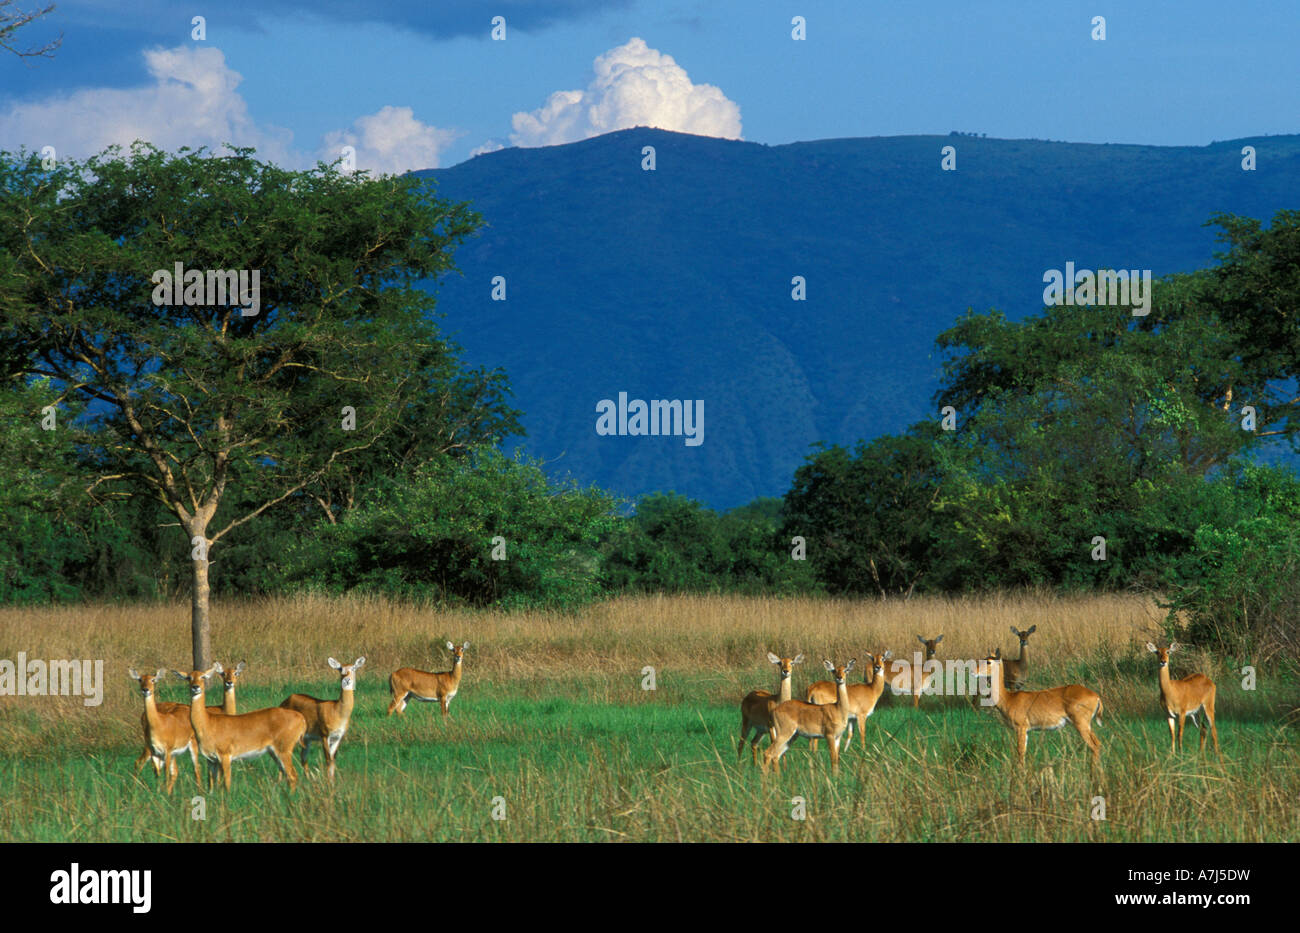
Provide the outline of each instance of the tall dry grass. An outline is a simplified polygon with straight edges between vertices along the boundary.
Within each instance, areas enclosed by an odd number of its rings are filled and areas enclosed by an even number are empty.
[[[476,641],[473,664],[494,677],[551,676],[622,669],[634,662],[712,667],[748,666],[770,648],[836,657],[884,646],[911,652],[917,634],[944,635],[943,654],[969,657],[996,646],[1014,652],[1016,641],[1007,629],[1039,626],[1030,646],[1042,664],[1101,651],[1121,652],[1154,636],[1158,612],[1148,598],[1120,595],[1066,597],[1037,594],[1015,594],[957,598],[917,597],[905,602],[758,598],[723,596],[651,596],[618,598],[573,614],[538,611],[505,612],[437,609],[368,596],[302,596],[217,603],[212,614],[214,652],[221,658],[247,657],[271,677],[293,677],[324,662],[318,653],[366,653],[377,666],[441,662],[443,637]],[[189,604],[134,606],[100,605],[30,609],[0,608],[0,657],[23,649],[31,657],[95,657],[115,666],[160,664],[189,667]]]
[[[1012,657],[1019,648],[1008,627],[1039,627],[1030,644],[1031,684],[1060,682],[1081,658],[1096,662],[1130,655],[1155,632],[1156,609],[1149,599],[1124,595],[1060,596],[1026,593],[957,598],[917,597],[906,602],[759,598],[723,596],[654,596],[619,598],[578,612],[446,610],[370,596],[325,597],[306,594],[285,598],[217,602],[212,613],[214,654],[221,661],[249,660],[248,682],[291,692],[301,684],[331,680],[325,658],[367,656],[367,675],[383,677],[400,666],[447,670],[446,640],[470,641],[466,676],[493,682],[535,681],[561,692],[565,680],[596,675],[622,675],[649,665],[661,671],[706,675],[705,701],[771,680],[764,658],[768,650],[809,656],[804,672],[817,677],[822,657],[842,660],[887,648],[907,658],[920,647],[915,636],[943,634],[941,658],[973,658],[998,645]],[[119,723],[138,715],[139,702],[127,679],[127,668],[190,668],[189,606],[178,604],[136,606],[104,605],[0,610],[0,658],[89,658],[105,660],[105,700],[96,713]],[[76,727],[80,700],[0,699],[0,739],[5,731],[5,710],[24,710]],[[1215,661],[1188,653],[1179,660],[1210,673]]]

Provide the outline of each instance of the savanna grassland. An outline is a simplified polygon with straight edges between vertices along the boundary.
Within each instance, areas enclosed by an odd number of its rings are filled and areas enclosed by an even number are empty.
[[[1297,684],[1258,659],[1257,690],[1243,690],[1240,669],[1250,659],[1217,657],[1192,648],[1172,658],[1175,678],[1201,670],[1216,680],[1223,762],[1197,752],[1197,731],[1189,722],[1182,755],[1170,757],[1153,656],[1144,649],[1160,613],[1144,598],[1120,596],[1057,597],[1043,594],[887,602],[707,597],[621,598],[577,613],[446,611],[377,599],[302,597],[215,605],[214,646],[221,662],[249,661],[238,692],[241,712],[277,704],[292,691],[337,698],[338,679],[325,660],[367,656],[333,786],[322,777],[319,745],[313,748],[310,774],[292,796],[269,758],[235,764],[233,793],[205,792],[206,820],[193,819],[194,777],[186,756],[173,796],[164,794],[151,769],[132,770],[142,744],[142,699],[126,671],[189,666],[188,606],[0,609],[0,657],[104,659],[104,703],[88,709],[78,697],[0,698],[0,841],[445,841],[691,841],[1284,841],[1300,831],[1300,757],[1296,730]],[[1031,733],[1027,768],[1017,774],[1010,730],[962,697],[925,697],[916,712],[907,697],[887,698],[843,756],[840,775],[832,777],[824,743],[813,757],[805,740],[790,747],[782,774],[763,777],[746,755],[737,762],[740,697],[753,688],[777,689],[767,651],[808,656],[794,673],[794,696],[825,676],[820,659],[860,659],[851,681],[861,680],[867,651],[913,652],[917,634],[944,635],[939,658],[972,658],[995,646],[1017,655],[1009,626],[1031,627],[1029,689],[1079,682],[1102,694],[1103,774],[1093,778],[1084,746],[1073,729]],[[460,691],[444,721],[435,704],[411,702],[404,716],[387,716],[388,673],[401,666],[448,670],[447,640],[469,641]],[[171,676],[159,699],[186,702],[185,686]],[[805,799],[806,820],[791,819],[795,796]],[[652,666],[656,690],[642,689]]]

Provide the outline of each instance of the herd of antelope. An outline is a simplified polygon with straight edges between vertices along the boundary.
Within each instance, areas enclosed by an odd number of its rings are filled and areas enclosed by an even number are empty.
[[[299,782],[292,755],[297,748],[305,773],[312,743],[320,743],[326,776],[333,781],[339,747],[347,731],[353,710],[357,675],[366,662],[364,655],[347,665],[328,657],[327,662],[340,676],[340,698],[328,701],[300,693],[291,694],[277,707],[238,713],[235,687],[248,666],[243,660],[231,670],[216,662],[206,671],[172,672],[189,685],[190,703],[158,702],[156,692],[166,670],[151,674],[128,670],[144,697],[142,724],[146,748],[134,764],[137,772],[149,761],[170,794],[177,778],[176,757],[190,754],[197,784],[202,787],[200,758],[209,764],[209,787],[215,784],[218,770],[227,792],[231,787],[231,762],[270,755],[293,791]],[[822,661],[833,679],[810,684],[803,700],[791,698],[792,669],[805,658],[766,655],[780,673],[777,694],[755,689],[742,699],[739,759],[748,740],[755,764],[762,735],[770,737],[761,766],[780,768],[780,760],[796,737],[807,737],[815,753],[818,739],[827,739],[833,771],[838,770],[841,738],[847,751],[855,725],[865,747],[865,721],[873,714],[888,683],[896,693],[911,694],[914,709],[932,685],[938,670],[894,660],[892,650],[866,654],[864,683],[848,684],[856,658],[843,665]],[[990,686],[991,706],[1015,733],[1018,762],[1024,764],[1029,730],[1055,730],[1071,723],[1091,751],[1094,765],[1100,764],[1100,741],[1091,729],[1094,717],[1100,721],[1102,697],[1077,683],[1036,691],[1022,690],[1028,671],[1028,641],[1036,626],[1023,631],[1011,627],[1020,647],[1018,659],[1003,659],[999,648],[977,663]],[[1162,647],[1146,644],[1157,655],[1161,703],[1169,724],[1172,752],[1181,748],[1184,723],[1189,715],[1198,728],[1203,752],[1207,726],[1220,757],[1215,715],[1215,684],[1200,672],[1178,680],[1171,679],[1167,664],[1178,643]],[[453,669],[436,673],[405,667],[391,673],[388,715],[403,713],[410,699],[439,703],[444,718],[460,687],[467,641],[459,646],[449,641]],[[207,706],[206,685],[214,675],[222,678],[223,700],[221,706]],[[942,634],[930,640],[918,634],[927,663],[935,659]],[[1203,710],[1206,726],[1195,718]]]
[[[814,753],[819,739],[827,739],[833,772],[838,770],[841,737],[847,751],[855,726],[863,734],[867,718],[873,714],[887,684],[897,693],[911,694],[914,709],[937,675],[936,664],[927,673],[924,667],[893,659],[892,650],[867,655],[865,682],[851,685],[846,680],[856,666],[856,658],[841,666],[823,659],[824,667],[834,678],[809,685],[804,700],[791,698],[792,666],[803,663],[803,653],[791,658],[768,652],[768,660],[779,668],[778,693],[753,690],[741,700],[741,726],[738,759],[748,739],[754,763],[758,763],[758,744],[765,733],[770,741],[762,762],[764,772],[771,766],[777,769],[792,740],[800,736],[808,738]],[[1041,690],[1023,690],[1028,671],[1028,641],[1037,625],[1023,631],[1010,627],[1019,640],[1020,658],[1003,659],[999,648],[976,661],[976,668],[988,684],[988,703],[1015,734],[1017,761],[1024,765],[1029,731],[1059,729],[1070,723],[1091,751],[1093,767],[1100,765],[1101,742],[1091,728],[1094,719],[1100,722],[1103,704],[1099,693],[1077,683]],[[1149,642],[1146,647],[1157,655],[1160,698],[1171,734],[1171,753],[1181,750],[1184,722],[1189,716],[1200,732],[1200,750],[1204,751],[1207,726],[1220,759],[1215,713],[1215,685],[1210,678],[1198,672],[1174,681],[1169,672],[1169,656],[1178,648],[1176,641],[1163,648]],[[934,661],[942,634],[930,640],[918,634],[917,639],[926,647],[925,661]],[[1197,712],[1204,712],[1205,726],[1197,718]]]
[[[156,691],[166,672],[162,669],[152,674],[129,669],[129,675],[138,684],[146,705],[141,719],[146,747],[134,765],[137,773],[150,761],[160,780],[166,771],[166,791],[171,794],[177,777],[176,757],[188,753],[192,760],[196,783],[201,787],[200,757],[209,763],[209,785],[214,785],[218,768],[227,791],[231,789],[231,763],[270,754],[293,791],[298,781],[293,761],[294,748],[299,749],[304,773],[312,743],[320,743],[327,776],[333,781],[338,750],[348,728],[354,705],[356,677],[366,661],[364,655],[348,665],[329,657],[326,663],[340,674],[340,698],[326,701],[298,692],[287,697],[279,706],[245,713],[236,712],[236,683],[247,667],[243,660],[232,671],[215,662],[207,671],[172,672],[189,683],[190,703],[157,702]],[[458,693],[468,641],[459,646],[448,641],[453,660],[452,671],[435,673],[409,668],[398,669],[389,678],[392,697],[387,713],[403,713],[409,699],[440,703],[443,716],[449,715],[449,703]],[[223,680],[223,705],[206,706],[206,684],[216,674]]]

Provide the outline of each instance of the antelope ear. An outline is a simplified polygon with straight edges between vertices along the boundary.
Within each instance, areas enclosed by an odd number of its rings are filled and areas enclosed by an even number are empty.
[[[234,672],[237,676],[242,674],[246,669],[247,665],[245,660],[241,660],[238,664]]]
[[[882,656],[885,661],[892,659],[893,655],[891,649],[885,651],[884,655]]]
[[[155,681],[164,679],[166,674],[166,669],[159,669],[155,676]]]
[[[925,640],[922,635],[918,634],[917,635],[917,640],[923,644],[925,644]]]
[[[834,671],[834,664],[830,660],[824,659],[823,662],[825,669],[829,671]]]
[[[178,670],[173,669],[172,673],[177,677],[183,680],[188,681],[189,679],[189,675]]]
[[[1174,653],[1178,649],[1179,645],[1175,642],[1171,642],[1168,648],[1168,653]]]
[[[205,674],[205,678],[211,676],[211,674],[215,673],[219,674],[224,673],[224,669],[219,661],[214,661],[212,665]]]
[[[1018,635],[1020,634],[1018,629],[1014,626],[1010,626],[1010,630],[1013,634]]]
[[[328,666],[332,669],[338,670],[343,666],[334,658],[330,657],[326,659]]]
[[[446,642],[446,645],[449,650],[455,650],[455,646],[450,640]]]
[[[1146,646],[1149,651],[1153,653],[1158,652],[1156,647],[1152,642],[1148,642]]]
[[[849,661],[845,668],[845,673],[851,672],[855,668],[856,664],[856,658]]]
[[[129,677],[133,680],[139,681],[140,676],[134,667],[130,667],[128,670]]]
[[[366,659],[364,656],[360,656],[355,660],[353,665],[354,669],[358,669],[362,667],[366,663]]]
[[[934,640],[936,644],[942,641],[944,636],[941,634],[937,636],[935,640]]]
[[[770,651],[767,651],[767,658],[769,662],[775,664],[779,664],[781,659],[777,655]]]
[[[803,663],[804,659],[804,654],[800,653],[792,660],[792,664],[799,664]]]
[[[1033,634],[1036,630],[1036,623],[1035,625],[1031,626],[1027,632],[1025,633],[1026,635]]]
[[[467,650],[470,645],[469,641],[465,641],[461,646],[461,650],[463,651]]]

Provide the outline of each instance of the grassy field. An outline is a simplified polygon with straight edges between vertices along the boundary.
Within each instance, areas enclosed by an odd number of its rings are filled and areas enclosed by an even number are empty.
[[[87,709],[79,698],[0,697],[0,841],[259,840],[311,841],[572,840],[829,841],[1284,841],[1300,836],[1300,759],[1296,731],[1297,684],[1261,666],[1256,691],[1241,689],[1243,659],[1215,658],[1191,649],[1173,658],[1174,677],[1200,670],[1216,679],[1223,762],[1198,754],[1190,722],[1183,755],[1170,758],[1153,657],[1143,648],[1158,612],[1141,598],[1011,596],[961,600],[915,598],[906,604],[699,597],[619,599],[575,615],[437,611],[373,599],[312,597],[214,606],[214,648],[222,662],[249,661],[238,695],[242,711],[278,704],[291,691],[336,698],[339,681],[324,659],[366,656],[351,726],[340,750],[338,779],[332,786],[320,776],[320,747],[313,749],[312,773],[291,796],[269,758],[235,764],[233,793],[205,793],[206,820],[192,819],[193,774],[184,758],[174,795],[166,796],[149,768],[136,777],[142,701],[126,670],[189,666],[188,606],[0,610],[0,658],[104,658],[104,703]],[[926,697],[917,713],[906,696],[884,701],[831,776],[825,744],[812,756],[805,741],[791,747],[782,774],[765,776],[736,754],[740,698],[751,689],[777,686],[767,650],[809,656],[795,671],[794,696],[823,674],[819,659],[856,657],[888,647],[911,656],[917,634],[944,634],[940,657],[973,657],[996,645],[1015,656],[1010,626],[1036,626],[1030,649],[1030,689],[1079,682],[1102,694],[1103,775],[1091,777],[1083,744],[1073,730],[1031,734],[1027,768],[1015,769],[1012,735],[995,716],[954,697]],[[470,642],[461,689],[445,722],[434,704],[412,703],[404,716],[386,717],[389,672],[404,665],[446,671],[446,639]],[[172,677],[160,699],[185,702],[185,686]],[[645,666],[655,668],[656,690],[642,690]],[[800,796],[807,818],[791,818]],[[1105,820],[1091,818],[1103,797]]]

